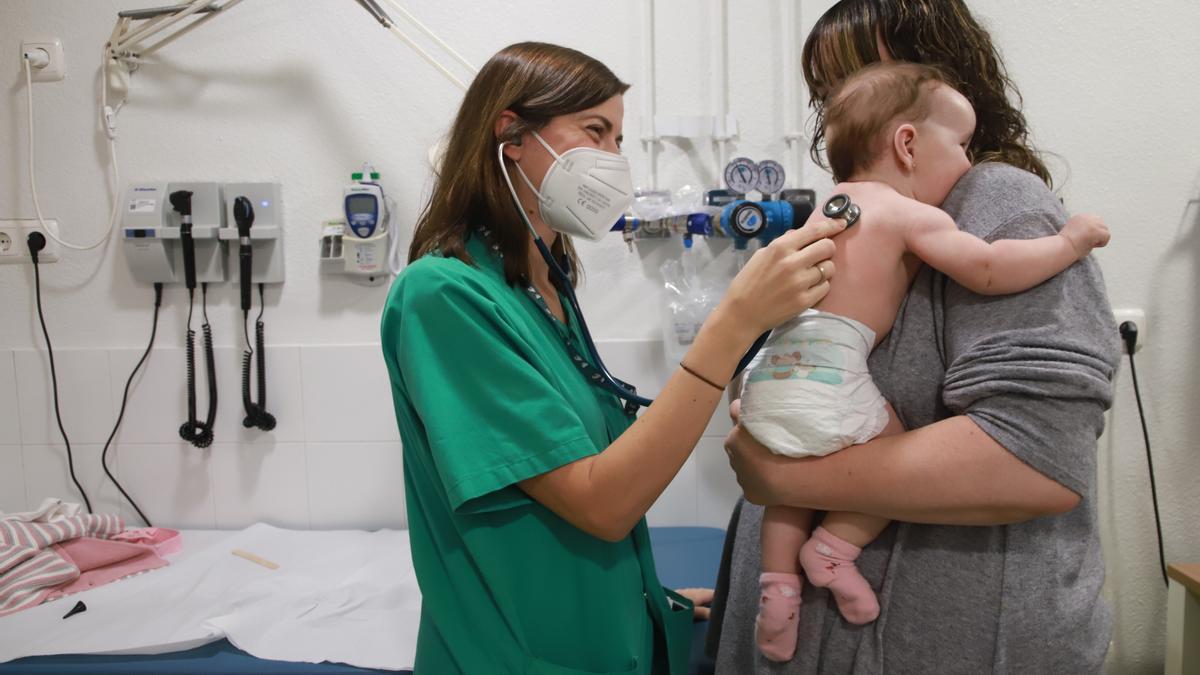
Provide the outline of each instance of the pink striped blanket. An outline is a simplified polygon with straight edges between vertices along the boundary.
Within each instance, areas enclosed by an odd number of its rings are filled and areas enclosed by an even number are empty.
[[[11,614],[38,604],[168,564],[149,547],[132,543],[108,540],[111,536],[121,533],[124,528],[121,518],[110,514],[84,514],[31,522],[15,517],[0,517],[0,616]]]

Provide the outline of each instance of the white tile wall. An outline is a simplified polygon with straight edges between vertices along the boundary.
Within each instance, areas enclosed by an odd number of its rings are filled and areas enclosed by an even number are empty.
[[[83,503],[83,499],[70,476],[66,447],[60,443],[49,445],[28,444],[21,447],[26,491],[26,508],[36,508],[45,498],[61,498],[66,501]],[[102,444],[71,444],[71,454],[77,479],[87,494],[95,512],[120,512],[119,492],[107,478],[101,467]],[[110,451],[108,465],[111,472],[119,477],[119,464],[114,452]]]
[[[186,416],[185,351],[181,348],[156,346],[149,355],[131,384],[121,427],[114,442],[123,444],[172,443],[180,440],[179,429]],[[143,349],[109,350],[110,394],[115,409],[119,411],[126,381],[143,353]],[[202,399],[199,415],[203,416],[204,404]],[[201,385],[200,392],[206,391]]]
[[[311,526],[316,529],[407,527],[403,473],[402,450],[399,442],[339,443],[307,443],[308,484]]]
[[[215,446],[201,451],[179,440],[178,429],[186,415],[184,349],[157,345],[133,382],[121,430],[109,452],[109,467],[157,526],[234,529],[261,521],[292,528],[370,528],[406,526],[402,454],[392,406],[390,388],[379,345],[317,346],[268,346],[268,408],[280,422],[272,433],[242,428],[240,347],[217,348],[219,406]],[[39,350],[0,351],[0,510],[20,510],[37,506],[45,496],[80,501],[67,474],[65,453],[54,421],[45,354]],[[102,472],[99,456],[119,408],[125,382],[143,351],[138,349],[56,351],[60,399],[80,478],[97,509],[120,512],[131,525],[140,521]],[[720,405],[696,451],[649,513],[652,525],[724,525],[739,491],[720,444],[730,427],[725,404]],[[603,342],[599,347],[611,371],[651,397],[657,394],[671,371],[656,340]],[[206,410],[206,385],[199,383],[199,416]],[[196,371],[203,377],[203,358]]]
[[[0,445],[0,511],[7,512],[22,511],[27,509],[25,480],[21,445]]]
[[[117,449],[120,481],[127,492],[135,499],[142,510],[156,525],[175,528],[216,529],[213,481],[211,468],[213,448],[198,449],[183,441],[155,444],[124,444]],[[138,517],[131,507],[125,506],[123,512],[128,523],[138,523]]]
[[[8,445],[21,444],[20,419],[15,368],[12,351],[0,350],[0,444]]]
[[[305,444],[301,443],[259,443],[239,444],[214,443],[211,456],[216,524],[219,529],[241,529],[257,522],[266,522],[279,527],[298,529],[309,529],[309,501]]]
[[[99,350],[68,350],[54,352],[60,406],[64,427],[72,443],[104,443],[114,423],[108,358],[106,352]],[[56,420],[50,367],[46,352],[39,350],[16,350],[14,356],[21,424],[21,442],[25,445],[63,443]]]
[[[391,395],[390,384],[379,344],[354,346],[304,347],[302,352],[304,415],[308,442],[350,442],[398,441],[399,437]]]

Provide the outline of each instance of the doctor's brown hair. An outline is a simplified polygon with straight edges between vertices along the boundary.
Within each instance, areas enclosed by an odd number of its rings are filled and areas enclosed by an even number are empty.
[[[968,148],[973,164],[996,160],[1032,172],[1052,187],[1050,172],[1030,142],[1028,125],[1020,108],[1022,99],[987,31],[974,18],[963,0],[840,0],[819,19],[806,40],[802,53],[802,70],[810,92],[810,106],[815,109],[816,122],[809,152],[815,162],[825,166],[821,153],[825,143],[823,117],[828,96],[837,84],[866,65],[880,61],[880,41],[894,59],[939,67],[949,76],[949,84],[966,97],[976,112],[977,126]]]
[[[507,282],[516,285],[529,271],[529,233],[505,184],[496,151],[501,142],[518,142],[525,133],[541,129],[554,117],[591,108],[627,90],[629,85],[619,80],[603,63],[578,51],[553,44],[528,42],[506,46],[485,64],[470,85],[451,128],[444,154],[437,165],[431,197],[417,220],[408,259],[410,263],[433,251],[474,264],[464,245],[473,227],[488,227],[502,254]],[[581,271],[570,237],[559,235],[553,249],[555,257],[567,257],[576,275]],[[506,109],[519,116],[498,138],[495,132],[496,122]]]
[[[892,140],[889,131],[896,122],[906,122],[916,124],[926,119],[929,113],[929,94],[937,85],[948,85],[947,78],[938,68],[919,64],[896,62],[878,62],[865,67],[844,80],[827,96],[823,118],[829,165],[836,183],[850,180],[856,172],[868,168],[888,152]]]

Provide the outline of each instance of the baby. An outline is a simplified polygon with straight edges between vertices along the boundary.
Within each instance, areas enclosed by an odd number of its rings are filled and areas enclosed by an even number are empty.
[[[825,455],[881,435],[903,432],[900,422],[871,379],[866,358],[892,327],[901,303],[923,261],[974,292],[991,295],[1021,292],[1041,283],[1108,242],[1108,230],[1096,216],[1075,216],[1058,235],[1026,240],[1003,240],[989,243],[959,230],[951,217],[937,207],[972,165],[966,152],[976,123],[971,105],[935,68],[891,61],[863,69],[831,94],[825,117],[829,161],[838,184],[833,191],[846,194],[862,211],[857,223],[838,237],[834,260],[839,274],[828,295],[815,307],[776,329],[747,374],[740,419],[746,430],[775,453],[795,457]],[[755,631],[758,648],[769,659],[786,662],[795,652],[801,588],[800,568],[812,585],[830,588],[845,620],[865,625],[879,616],[878,600],[854,564],[861,550],[887,526],[888,520],[859,513],[830,512],[810,537],[811,509],[774,506],[767,508],[762,523],[761,603]],[[824,218],[818,210],[810,220]]]

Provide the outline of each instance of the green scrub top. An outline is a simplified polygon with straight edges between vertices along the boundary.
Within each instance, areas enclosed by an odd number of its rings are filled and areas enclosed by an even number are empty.
[[[568,308],[569,329],[550,320],[525,290],[506,284],[501,258],[476,234],[466,246],[476,265],[431,254],[411,264],[393,283],[382,317],[382,341],[404,453],[404,478],[412,555],[423,599],[415,667],[415,675],[482,674],[686,673],[691,634],[691,604],[658,583],[645,519],[622,541],[608,543],[575,527],[521,491],[516,483],[602,451],[632,423],[615,396],[589,384],[570,360],[564,335],[586,354],[576,318]]]

